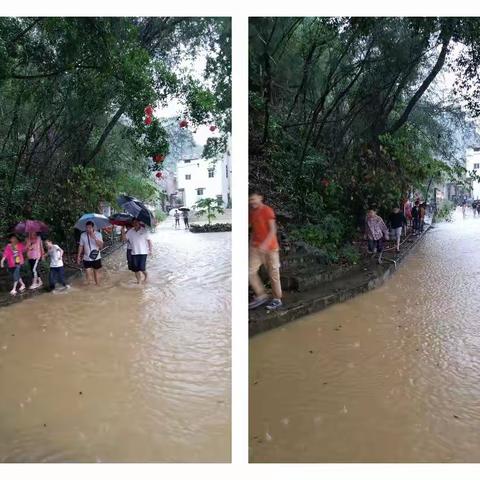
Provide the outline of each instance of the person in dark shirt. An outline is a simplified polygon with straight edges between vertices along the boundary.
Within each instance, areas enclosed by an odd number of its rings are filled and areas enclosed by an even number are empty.
[[[391,228],[394,234],[394,238],[396,242],[396,252],[398,253],[400,250],[400,244],[403,227],[407,225],[407,221],[405,216],[402,211],[398,207],[394,207],[392,212],[389,217],[390,228]]]

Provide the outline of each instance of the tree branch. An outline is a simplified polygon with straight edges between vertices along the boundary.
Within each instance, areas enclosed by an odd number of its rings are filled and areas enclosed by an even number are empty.
[[[395,132],[403,126],[407,121],[411,112],[442,68],[445,62],[448,51],[448,47],[452,37],[450,33],[443,39],[441,51],[434,66],[408,103],[404,111],[400,117],[388,131],[390,134]]]

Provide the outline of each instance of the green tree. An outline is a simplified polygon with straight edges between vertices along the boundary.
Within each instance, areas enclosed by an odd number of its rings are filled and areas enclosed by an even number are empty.
[[[206,216],[209,224],[216,219],[217,214],[224,214],[223,201],[217,199],[211,198],[205,198],[199,200],[194,204],[194,208],[196,216]]]

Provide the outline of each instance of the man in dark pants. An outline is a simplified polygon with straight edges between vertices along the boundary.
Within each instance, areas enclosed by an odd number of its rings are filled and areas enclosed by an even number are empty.
[[[141,274],[143,274],[144,280],[143,279],[144,284],[147,280],[147,273],[146,269],[147,255],[152,255],[152,244],[149,233],[140,223],[137,219],[133,219],[133,227],[126,232],[124,227],[122,227],[122,240],[124,241],[128,240],[131,247],[131,269],[135,274],[138,283],[141,283]]]
[[[188,210],[184,210],[182,211],[184,224],[185,225],[185,229],[189,229],[189,225]]]

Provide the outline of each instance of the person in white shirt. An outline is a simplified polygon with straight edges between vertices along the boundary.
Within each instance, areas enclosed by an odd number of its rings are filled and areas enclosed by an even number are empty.
[[[101,232],[95,231],[95,227],[93,222],[90,221],[86,223],[86,231],[81,234],[77,258],[77,263],[80,265],[83,259],[83,265],[86,271],[87,282],[90,283],[92,279],[92,275],[97,287],[100,283],[101,277],[100,271],[102,267],[100,250],[102,249],[104,244]]]
[[[126,231],[124,227],[122,229],[122,241],[128,241],[131,249],[131,269],[135,274],[138,283],[141,283],[141,276],[143,273],[144,280],[144,284],[147,280],[147,274],[146,267],[147,255],[152,255],[152,244],[149,233],[140,223],[137,219],[133,219],[133,228]]]
[[[50,290],[54,292],[57,283],[62,284],[64,288],[69,288],[65,281],[64,272],[63,256],[64,252],[59,246],[55,244],[49,239],[45,240],[45,245],[48,253],[44,254],[44,259],[48,256],[50,259],[50,269],[49,278]]]

